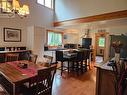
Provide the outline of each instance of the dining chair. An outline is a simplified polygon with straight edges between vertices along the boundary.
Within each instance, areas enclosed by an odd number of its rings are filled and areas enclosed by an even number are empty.
[[[5,62],[18,61],[19,55],[18,53],[9,53],[5,54]]]
[[[22,91],[23,95],[52,95],[52,88],[53,84],[54,76],[56,72],[56,66],[58,65],[55,64],[53,65],[52,65],[48,67],[41,69],[37,71],[37,76],[32,79],[32,81],[30,81],[29,86],[30,87],[26,87],[25,85],[25,89],[23,86]]]
[[[43,57],[47,60],[47,64],[48,62],[51,66],[52,60],[53,62],[53,57],[48,55],[44,55]]]
[[[6,95],[6,92],[2,86],[1,84],[0,86],[0,95]]]
[[[38,55],[34,54],[30,54],[29,57],[29,61],[34,62],[32,63],[36,63]]]

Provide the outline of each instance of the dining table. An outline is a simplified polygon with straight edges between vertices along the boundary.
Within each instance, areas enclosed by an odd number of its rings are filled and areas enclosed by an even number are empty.
[[[37,76],[37,72],[39,69],[48,68],[42,63],[36,64],[29,61],[23,60],[21,61],[17,61],[9,62],[1,63],[0,66],[0,83],[9,95],[19,95],[19,87],[25,83],[27,83],[31,81],[31,80]]]

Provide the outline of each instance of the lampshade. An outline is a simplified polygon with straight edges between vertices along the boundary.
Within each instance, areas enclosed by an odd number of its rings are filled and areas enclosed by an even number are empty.
[[[29,9],[28,5],[23,5],[23,11],[26,13],[24,14],[29,14]]]
[[[11,7],[11,5],[8,1],[7,3],[7,0],[2,0],[1,7],[2,8],[4,12],[11,12],[11,8],[10,10]]]
[[[20,6],[18,0],[13,0],[12,7],[13,5],[13,10],[19,10],[20,8]]]
[[[28,5],[22,5],[24,6],[20,8],[18,14],[23,16],[24,15],[28,15],[29,13],[29,9]]]
[[[30,13],[29,10],[29,6],[25,4],[21,7],[19,1],[17,0],[10,0],[12,1],[8,0],[0,0],[0,7],[2,11],[0,12],[5,13],[6,13],[10,16],[11,13],[11,16],[15,14],[18,14],[18,16],[25,17]]]

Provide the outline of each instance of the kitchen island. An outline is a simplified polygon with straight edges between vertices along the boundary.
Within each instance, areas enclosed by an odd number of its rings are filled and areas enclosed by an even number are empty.
[[[96,76],[96,95],[116,95],[115,92],[115,85],[114,80],[115,82],[115,76],[113,72],[113,70],[111,66],[108,66],[109,61],[101,63],[95,65],[96,69],[97,67]]]

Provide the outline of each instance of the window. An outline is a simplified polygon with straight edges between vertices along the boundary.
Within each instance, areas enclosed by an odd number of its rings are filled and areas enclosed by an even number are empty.
[[[99,45],[100,47],[104,47],[105,45],[105,38],[104,37],[100,37],[99,40]]]
[[[54,32],[48,31],[48,43],[47,41],[48,46],[61,46],[62,44],[62,33],[58,32]]]
[[[38,3],[47,7],[53,9],[53,0],[37,0],[37,4]]]

